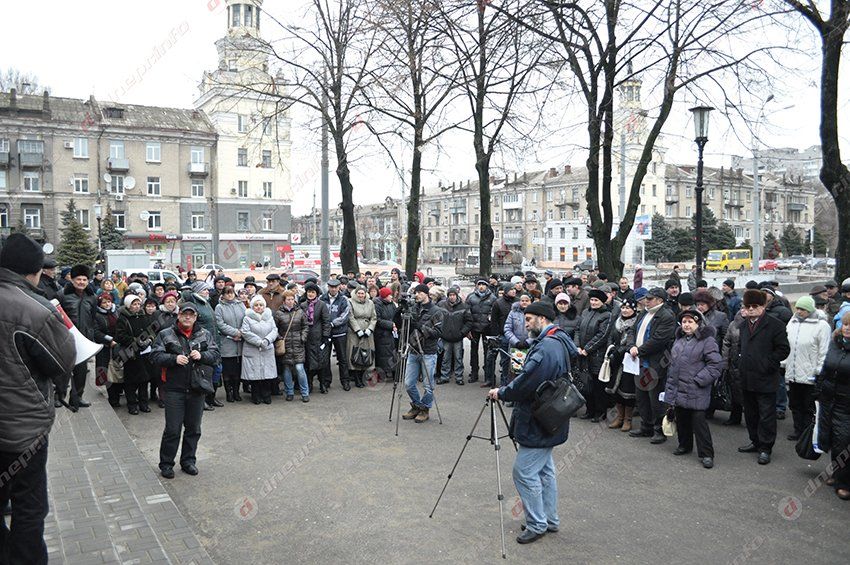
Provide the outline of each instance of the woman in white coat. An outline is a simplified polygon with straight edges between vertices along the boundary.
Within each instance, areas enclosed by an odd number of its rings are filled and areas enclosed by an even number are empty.
[[[265,298],[255,295],[250,302],[250,308],[247,312],[242,322],[241,331],[243,341],[241,378],[245,381],[250,381],[252,401],[255,405],[263,402],[270,405],[272,385],[277,377],[277,372],[274,351],[274,342],[278,335],[276,323],[273,318],[273,313],[266,306]]]
[[[826,357],[831,336],[831,329],[828,323],[817,315],[814,299],[810,296],[804,296],[795,303],[795,313],[787,325],[787,334],[791,352],[783,363],[785,368],[785,377],[788,387],[789,407],[792,413],[794,430],[786,439],[796,441],[814,419],[815,409],[814,399],[815,391],[815,378],[820,372]]]

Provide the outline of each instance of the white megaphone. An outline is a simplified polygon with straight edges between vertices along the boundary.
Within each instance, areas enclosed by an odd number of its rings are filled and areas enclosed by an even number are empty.
[[[76,352],[75,365],[85,362],[95,355],[103,348],[103,344],[96,344],[85,337],[81,333],[75,326],[57,300],[54,299],[50,301],[55,307],[62,317],[65,325],[73,336],[76,348]]]

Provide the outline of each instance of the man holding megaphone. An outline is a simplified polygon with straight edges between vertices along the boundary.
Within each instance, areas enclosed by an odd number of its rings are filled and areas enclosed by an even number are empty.
[[[65,312],[81,335],[90,341],[94,341],[94,314],[96,306],[96,296],[89,283],[91,276],[91,270],[85,265],[74,265],[70,271],[71,279],[70,284],[66,285],[59,297],[59,301]],[[88,374],[88,358],[74,366],[69,403],[72,409],[90,407],[89,403],[82,398]]]
[[[47,563],[47,548],[43,540],[44,520],[48,513],[46,462],[48,450],[47,438],[56,415],[51,394],[54,388],[63,393],[67,390],[70,371],[75,362],[76,350],[73,338],[56,310],[38,287],[44,256],[40,245],[24,234],[17,233],[8,237],[0,254],[0,330],[4,336],[0,343],[0,390],[0,509],[12,499],[11,531],[0,517],[0,554],[11,563]]]

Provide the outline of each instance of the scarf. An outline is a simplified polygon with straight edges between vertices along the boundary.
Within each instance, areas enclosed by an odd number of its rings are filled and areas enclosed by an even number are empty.
[[[317,297],[316,299],[307,301],[308,306],[307,307],[307,318],[308,324],[313,325],[314,321],[314,314],[315,304],[318,299]]]

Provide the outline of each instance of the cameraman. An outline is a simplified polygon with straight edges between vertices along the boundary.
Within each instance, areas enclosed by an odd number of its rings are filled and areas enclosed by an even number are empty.
[[[510,424],[510,435],[519,445],[513,471],[514,482],[523,504],[526,520],[524,530],[516,541],[521,544],[531,543],[542,537],[547,532],[557,532],[559,524],[557,508],[557,483],[552,453],[554,446],[567,442],[569,427],[568,420],[559,432],[553,436],[546,435],[533,418],[532,405],[536,397],[536,390],[544,381],[555,380],[569,373],[570,369],[569,355],[576,353],[575,346],[565,332],[553,323],[556,314],[550,305],[540,302],[535,302],[526,307],[524,313],[526,327],[532,344],[525,359],[522,371],[509,385],[491,389],[488,394],[490,399],[515,402]]]
[[[196,365],[201,365],[197,369],[209,383],[211,390],[214,367],[222,361],[218,346],[213,336],[197,322],[198,312],[195,303],[185,302],[180,307],[176,324],[161,331],[157,337],[150,354],[150,361],[154,366],[161,367],[164,374],[165,427],[160,446],[160,470],[163,477],[169,479],[174,478],[174,460],[180,443],[181,431],[183,436],[183,449],[180,460],[182,470],[189,475],[197,475],[196,458],[197,445],[201,435],[201,424],[205,400],[205,391],[192,385],[192,375]]]
[[[415,305],[411,310],[410,330],[408,339],[409,349],[404,383],[411,401],[411,409],[401,417],[406,420],[414,419],[418,424],[429,420],[429,411],[433,401],[433,393],[437,354],[437,342],[441,335],[441,326],[444,312],[430,300],[429,287],[422,283],[414,288]],[[425,393],[421,398],[416,384],[422,371]]]

